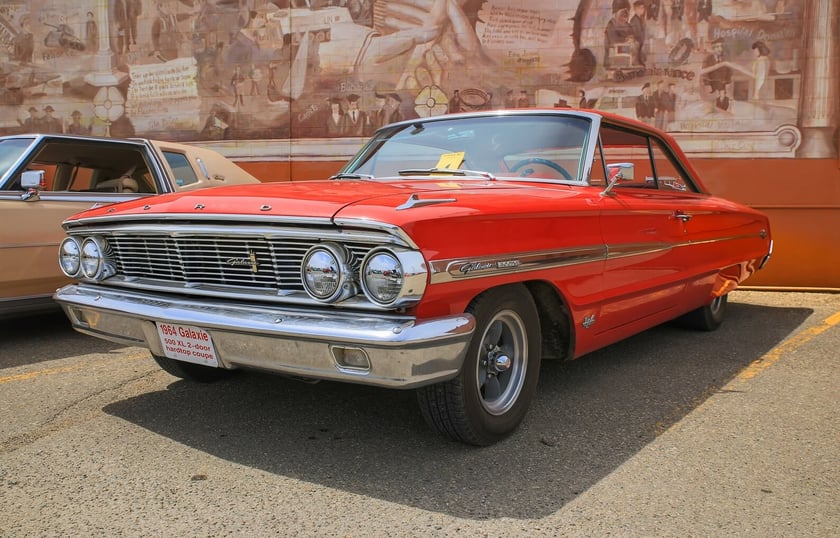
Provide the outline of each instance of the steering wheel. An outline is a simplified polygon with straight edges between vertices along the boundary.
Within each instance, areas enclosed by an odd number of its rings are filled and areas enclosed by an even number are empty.
[[[562,175],[564,179],[571,181],[573,180],[572,175],[562,166],[550,160],[542,158],[538,158],[530,158],[522,159],[511,167],[509,168],[510,172],[515,172],[525,165],[532,164],[539,164],[550,168]]]

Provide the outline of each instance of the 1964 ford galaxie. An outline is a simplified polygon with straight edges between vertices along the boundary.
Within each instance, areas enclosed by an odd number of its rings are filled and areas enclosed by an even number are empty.
[[[58,254],[63,272],[81,282],[63,287],[55,296],[78,331],[122,343],[147,347],[161,367],[175,376],[200,381],[217,380],[245,367],[303,377],[416,390],[422,413],[433,428],[456,440],[475,445],[489,445],[513,431],[523,419],[535,391],[541,360],[570,360],[671,319],[699,330],[714,330],[724,318],[727,294],[768,260],[772,247],[768,219],[758,211],[709,195],[672,138],[636,121],[603,113],[554,109],[486,112],[417,119],[382,127],[338,175],[324,181],[237,186],[160,196],[87,211],[64,221],[67,236]]]

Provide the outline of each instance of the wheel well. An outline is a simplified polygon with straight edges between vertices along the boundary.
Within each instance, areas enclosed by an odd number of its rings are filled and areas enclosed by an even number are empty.
[[[542,338],[541,349],[541,359],[567,360],[572,358],[574,347],[574,337],[569,309],[561,293],[550,283],[543,281],[535,280],[518,283],[507,284],[506,286],[524,286],[532,297],[535,303],[540,321],[540,326]],[[470,300],[471,304],[493,288],[484,290]]]
[[[564,299],[554,286],[544,281],[530,281],[525,283],[535,301],[539,314],[542,337],[542,359],[569,360],[573,354],[574,335],[571,328],[570,313]]]

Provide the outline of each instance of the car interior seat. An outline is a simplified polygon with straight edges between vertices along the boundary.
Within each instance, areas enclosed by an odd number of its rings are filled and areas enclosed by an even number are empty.
[[[139,184],[132,176],[136,167],[134,166],[118,177],[99,182],[96,185],[96,191],[101,192],[134,193],[139,192]]]

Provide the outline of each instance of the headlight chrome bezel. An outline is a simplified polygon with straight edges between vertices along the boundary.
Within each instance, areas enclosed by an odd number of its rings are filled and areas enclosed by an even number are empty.
[[[301,281],[305,291],[314,300],[324,303],[332,303],[340,301],[358,293],[358,288],[353,279],[353,274],[350,252],[340,244],[329,242],[316,245],[308,249],[301,262]],[[331,260],[327,265],[331,265],[335,278],[335,287],[326,293],[317,293],[316,284],[308,278],[313,275],[318,276],[315,271],[309,271],[313,267],[309,264],[313,257],[319,255],[325,255]],[[322,260],[320,270],[322,274],[326,271]]]
[[[60,242],[58,261],[62,272],[68,277],[85,281],[99,281],[104,280],[116,274],[116,263],[111,252],[111,248],[106,239],[100,236],[69,236]],[[73,250],[77,251],[77,260],[72,262]],[[70,266],[64,263],[70,261]],[[67,269],[75,269],[73,272]]]
[[[58,255],[60,268],[65,275],[72,278],[77,278],[81,272],[81,244],[75,237],[67,237],[59,244],[59,253]],[[73,270],[68,270],[68,266],[64,260],[68,260],[75,265],[70,266]],[[68,247],[75,249],[75,254],[68,252]]]
[[[80,275],[89,280],[99,280],[104,272],[104,253],[102,240],[96,237],[87,237],[81,242],[80,263]],[[91,259],[95,264],[90,271],[86,266],[86,261],[90,263]]]
[[[427,275],[427,271],[425,261],[419,252],[398,250],[382,247],[373,250],[368,253],[362,263],[359,278],[361,287],[367,299],[374,304],[384,308],[399,308],[413,304],[419,301],[425,291]],[[395,289],[394,293],[386,297],[372,289],[371,265],[382,256],[389,258],[395,262],[395,269],[399,274],[395,279],[390,275],[386,275],[386,278],[392,278]]]

